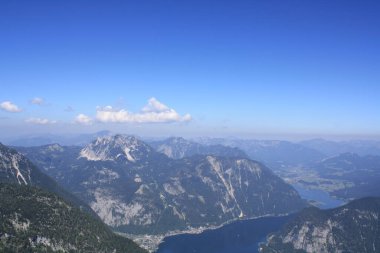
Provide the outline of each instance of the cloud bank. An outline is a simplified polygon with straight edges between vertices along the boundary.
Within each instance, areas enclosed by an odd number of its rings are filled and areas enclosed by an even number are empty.
[[[170,108],[156,99],[157,98],[150,98],[147,105],[143,107],[140,113],[136,113],[130,112],[124,109],[116,110],[110,106],[102,107],[98,107],[96,113],[96,120],[101,122],[132,123],[154,123],[177,122],[183,122],[191,120],[191,115],[187,114],[183,116],[179,115],[174,109]]]
[[[0,104],[0,108],[5,111],[14,113],[19,112],[23,111],[20,109],[22,108],[20,108],[16,105],[9,101],[5,101]]]
[[[82,124],[91,124],[94,120],[99,122],[106,123],[158,123],[181,122],[186,122],[191,121],[192,118],[190,114],[180,115],[173,109],[162,103],[155,98],[151,98],[146,105],[142,108],[140,112],[135,113],[129,111],[125,109],[116,109],[111,106],[97,107],[95,119],[92,119],[84,114],[80,114],[76,117],[75,122]]]

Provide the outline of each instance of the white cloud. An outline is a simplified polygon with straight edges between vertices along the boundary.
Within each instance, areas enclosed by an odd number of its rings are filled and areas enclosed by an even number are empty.
[[[124,109],[118,110],[115,109],[110,106],[102,107],[98,107],[96,114],[96,119],[101,122],[106,122],[129,123],[153,123],[176,122],[182,122],[191,120],[191,115],[187,114],[183,116],[179,115],[174,109],[170,108],[156,99],[154,98],[150,98],[147,105],[143,107],[140,113],[136,113],[130,112]]]
[[[16,105],[9,101],[5,101],[1,103],[0,106],[1,109],[8,112],[13,112],[13,113],[17,112],[21,112],[22,111],[21,108],[20,108]]]
[[[153,97],[148,100],[148,104],[142,109],[142,111],[147,113],[152,112],[164,112],[170,110],[167,106],[162,103],[155,98]]]
[[[40,105],[40,106],[45,104],[45,103],[44,99],[37,97],[36,97],[32,99],[31,102],[31,103],[36,105]]]
[[[93,121],[89,116],[82,114],[80,114],[76,116],[75,121],[77,123],[81,124],[88,125],[92,124],[92,120]]]
[[[40,125],[55,124],[56,122],[57,121],[52,121],[47,119],[39,118],[30,118],[26,120],[24,120],[28,123]]]

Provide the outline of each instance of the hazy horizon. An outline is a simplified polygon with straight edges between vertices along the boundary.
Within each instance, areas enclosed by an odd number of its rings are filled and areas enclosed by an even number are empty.
[[[221,135],[209,133],[210,134],[198,134],[192,135],[186,134],[180,135],[182,134],[142,134],[137,132],[119,131],[114,131],[103,129],[98,131],[80,132],[72,132],[32,133],[17,134],[8,136],[0,134],[0,143],[8,143],[17,140],[40,138],[77,138],[81,136],[96,135],[104,132],[108,135],[116,135],[118,134],[135,136],[144,140],[162,140],[173,137],[179,137],[195,141],[203,139],[218,139],[218,138],[230,140],[266,140],[298,142],[313,140],[322,140],[338,142],[355,141],[380,141],[380,136],[352,135],[329,135],[307,134],[288,134],[284,133],[280,134],[270,133],[265,134],[261,133],[251,134],[239,134]]]

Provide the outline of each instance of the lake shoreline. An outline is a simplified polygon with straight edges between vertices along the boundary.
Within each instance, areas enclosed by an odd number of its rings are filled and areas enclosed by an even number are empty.
[[[293,217],[295,217],[295,212],[290,214],[274,215],[268,215],[246,219],[236,220],[213,229],[207,229],[199,233],[183,233],[171,236],[165,237],[161,244],[158,245],[158,250],[154,253],[188,253],[192,252],[205,253],[247,253],[258,252],[259,248],[259,243],[265,242],[269,234],[275,232]]]
[[[228,225],[241,221],[250,221],[259,219],[264,218],[272,218],[285,217],[295,213],[286,213],[284,214],[270,214],[248,218],[239,218],[227,221],[219,225],[202,226],[194,228],[194,227],[184,230],[178,230],[170,231],[164,234],[141,234],[139,235],[127,233],[117,232],[116,233],[132,240],[151,253],[155,253],[158,249],[161,243],[165,242],[165,238],[181,235],[193,235],[200,234],[204,232],[209,231],[216,230]]]

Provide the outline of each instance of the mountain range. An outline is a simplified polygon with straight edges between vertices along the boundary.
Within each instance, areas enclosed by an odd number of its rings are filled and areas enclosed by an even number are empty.
[[[88,252],[107,252],[111,250],[135,249],[140,252],[139,248],[129,240],[115,235],[99,219],[116,231],[127,233],[152,250],[156,245],[145,245],[140,238],[161,238],[169,233],[177,233],[219,226],[230,221],[270,215],[280,215],[298,212],[308,205],[294,189],[260,162],[251,159],[256,156],[278,170],[285,171],[289,168],[308,169],[322,179],[329,181],[347,182],[347,187],[337,188],[329,193],[340,198],[351,199],[367,196],[379,196],[377,183],[380,178],[380,157],[372,155],[362,156],[352,153],[345,153],[327,158],[323,153],[302,145],[280,141],[231,141],[210,139],[199,143],[176,137],[158,141],[144,141],[133,136],[107,134],[81,146],[64,146],[57,144],[29,147],[16,147],[12,149],[0,144],[0,187],[7,202],[2,206],[3,226],[8,232],[0,234],[0,249],[14,251],[15,246],[28,249],[76,251],[84,246],[83,242],[96,246],[98,251],[92,250]],[[268,242],[260,248],[262,252],[375,252],[379,247],[377,241],[379,198],[364,198],[335,209],[323,210],[313,207],[305,209],[297,214],[293,214],[295,218],[282,229],[268,238]],[[73,236],[62,236],[71,224],[79,219],[87,222],[73,229],[84,236],[78,243]],[[54,226],[44,228],[48,220],[63,224],[57,238],[53,236]],[[100,238],[109,238],[96,241],[89,235],[94,229]],[[47,205],[48,201],[54,208],[54,214]],[[18,208],[26,213],[13,213]],[[24,206],[32,206],[31,212]],[[358,236],[363,236],[362,240],[355,240]],[[38,227],[48,232],[43,234]],[[51,217],[44,220],[38,217]],[[115,247],[114,242],[120,247]]]
[[[187,140],[181,137],[172,137],[167,139],[159,141],[151,141],[147,143],[151,146],[157,151],[166,155],[170,158],[176,159],[180,159],[185,157],[189,157],[195,155],[209,155],[229,157],[248,158],[248,156],[241,150],[235,147],[231,147],[218,144],[212,145],[205,145],[192,141]]]
[[[380,140],[353,140],[339,141],[335,141],[320,139],[310,139],[312,140],[307,140],[299,142],[298,144],[318,151],[323,154],[327,156],[335,156],[339,155],[343,153],[355,153],[362,156],[371,155],[380,155]]]
[[[116,135],[98,138],[84,147],[64,147],[56,144],[38,147],[17,148],[64,187],[88,204],[101,218],[105,223],[122,232],[159,234],[175,230],[186,230],[195,227],[220,225],[231,220],[242,218],[249,218],[266,215],[278,215],[298,211],[306,205],[297,192],[262,164],[244,157],[233,157],[202,154],[197,154],[179,159],[173,159],[157,151],[149,145],[133,136]],[[212,148],[211,153],[216,151]]]
[[[261,140],[239,139],[209,138],[204,138],[199,140],[200,144],[211,145],[220,145],[238,148],[247,154],[249,158],[262,162],[274,170],[280,170],[295,166],[311,164],[327,157],[326,155],[315,149],[293,142],[276,140]]]

